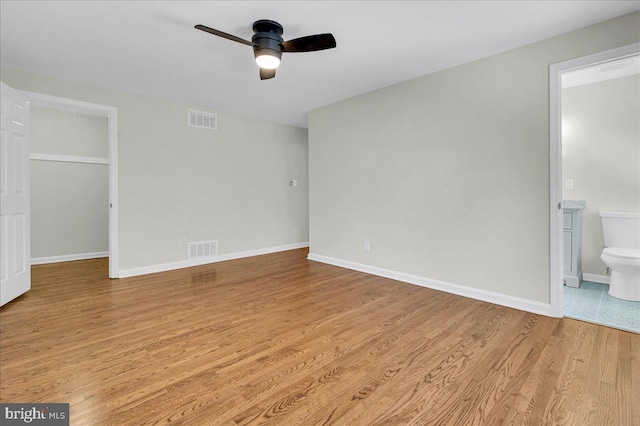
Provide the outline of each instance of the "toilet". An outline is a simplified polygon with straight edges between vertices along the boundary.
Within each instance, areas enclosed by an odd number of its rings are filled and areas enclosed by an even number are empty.
[[[605,248],[601,255],[601,260],[609,267],[611,272],[609,290],[609,295],[620,299],[632,301],[640,301],[640,213],[620,212],[600,212],[604,237]]]

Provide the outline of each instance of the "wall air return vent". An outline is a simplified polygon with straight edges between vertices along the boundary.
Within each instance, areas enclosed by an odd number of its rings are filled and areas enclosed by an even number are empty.
[[[217,256],[217,241],[205,241],[203,242],[194,242],[188,244],[188,253],[189,259],[194,259],[210,257]]]
[[[217,130],[217,116],[216,114],[190,109],[188,111],[188,125],[190,126],[209,129],[213,130]]]

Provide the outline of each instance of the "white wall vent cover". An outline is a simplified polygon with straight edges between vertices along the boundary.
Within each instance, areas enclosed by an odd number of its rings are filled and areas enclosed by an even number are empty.
[[[188,244],[188,258],[193,259],[209,257],[217,256],[217,241],[206,241],[202,242],[194,242]]]
[[[190,126],[210,129],[213,130],[217,130],[217,115],[212,113],[190,109],[188,111],[188,125]]]

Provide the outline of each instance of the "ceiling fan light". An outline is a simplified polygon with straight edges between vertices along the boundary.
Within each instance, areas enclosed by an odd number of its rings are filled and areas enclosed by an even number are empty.
[[[278,57],[266,54],[256,56],[256,62],[260,68],[267,69],[275,69],[280,65],[280,60]]]

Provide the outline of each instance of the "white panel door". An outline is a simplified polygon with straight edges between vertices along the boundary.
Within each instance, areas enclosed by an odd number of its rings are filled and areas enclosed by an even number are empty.
[[[1,87],[0,195],[0,307],[29,290],[31,286],[30,261],[30,202],[29,179],[29,103],[27,97],[2,82]]]

